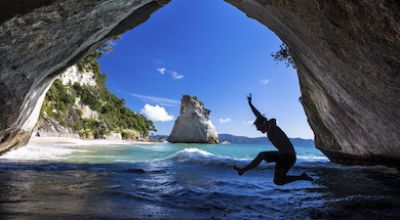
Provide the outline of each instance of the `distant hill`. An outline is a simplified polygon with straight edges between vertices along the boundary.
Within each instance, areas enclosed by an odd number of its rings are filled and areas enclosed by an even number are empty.
[[[237,136],[229,134],[219,134],[219,139],[220,143],[227,141],[234,144],[270,144],[270,142],[266,136],[262,137],[256,137],[254,138],[242,136]],[[314,140],[310,139],[294,138],[289,138],[293,145],[308,146],[315,146],[314,144]],[[150,137],[158,141],[162,140],[166,140],[168,136],[169,135],[155,135]]]
[[[238,136],[227,134],[219,134],[219,138],[220,142],[227,141],[231,143],[240,144],[269,144],[271,143],[266,136],[262,137],[256,137],[254,138],[242,136]],[[293,145],[310,146],[315,146],[314,144],[314,140],[310,139],[294,138],[289,138]]]
[[[149,137],[157,141],[163,141],[168,139],[168,135],[152,135]]]

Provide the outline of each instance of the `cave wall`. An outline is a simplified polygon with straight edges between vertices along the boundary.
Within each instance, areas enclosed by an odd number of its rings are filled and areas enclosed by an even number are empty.
[[[298,70],[302,96],[302,102],[310,124],[315,134],[316,145],[334,162],[350,163],[383,164],[400,166],[400,73],[400,3],[395,0],[334,1],[318,0],[225,0],[272,30],[287,44]],[[169,1],[157,0],[40,0],[36,1],[24,0],[0,1],[0,64],[0,152],[22,145],[28,140],[37,116],[35,109],[40,104],[40,98],[46,90],[54,77],[68,66],[73,64],[107,40],[130,29],[144,21],[156,10]]]
[[[400,7],[400,3],[393,0],[374,0],[356,1],[338,0],[334,1],[318,0],[282,0],[278,1],[264,0],[226,0],[276,33],[288,46],[297,68],[302,96],[302,102],[310,125],[315,134],[316,146],[334,162],[365,164],[383,164],[400,166]]]
[[[106,41],[142,23],[156,10],[166,4],[169,0],[70,0],[66,1],[44,0],[33,1],[29,0],[17,0],[13,1],[0,1],[0,10],[0,66],[0,154],[12,148],[26,144],[30,137],[37,120],[44,95],[54,79],[59,74],[66,68],[77,62]]]

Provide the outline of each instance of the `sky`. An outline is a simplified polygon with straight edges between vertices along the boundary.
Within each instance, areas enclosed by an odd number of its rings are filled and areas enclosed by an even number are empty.
[[[246,95],[252,92],[254,105],[268,118],[276,118],[279,126],[290,137],[315,138],[309,126],[303,108],[299,102],[300,92],[298,77],[294,69],[283,64],[274,62],[271,54],[279,49],[280,39],[266,27],[246,15],[236,8],[221,0],[173,0],[151,16],[149,20],[121,36],[121,39],[114,42],[113,51],[100,57],[101,71],[107,74],[107,86],[117,96],[125,99],[127,106],[134,111],[144,114],[148,119],[153,120],[158,131],[151,134],[168,135],[171,131],[175,120],[179,114],[181,96],[186,94],[198,97],[211,112],[211,119],[218,132],[251,137],[263,136],[252,123],[255,119],[246,101]]]

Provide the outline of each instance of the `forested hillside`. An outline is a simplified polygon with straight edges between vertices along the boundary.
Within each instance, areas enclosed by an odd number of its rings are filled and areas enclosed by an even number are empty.
[[[47,132],[52,134],[57,133],[69,133],[78,134],[82,138],[102,138],[113,137],[119,139],[139,139],[148,136],[149,131],[155,130],[153,123],[140,114],[134,112],[125,106],[125,99],[120,99],[108,90],[105,83],[106,75],[101,73],[99,64],[96,59],[103,53],[98,51],[87,57],[76,66],[71,67],[58,78],[55,81],[47,93],[42,107],[37,127],[38,132],[43,134]]]

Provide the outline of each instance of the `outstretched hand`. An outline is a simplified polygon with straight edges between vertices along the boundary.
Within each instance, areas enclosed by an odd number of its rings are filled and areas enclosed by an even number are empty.
[[[247,97],[248,103],[252,111],[257,118],[262,117],[263,117],[259,111],[253,106],[252,101],[252,94],[250,93]]]
[[[248,102],[251,103],[252,101],[252,94],[250,93],[247,97]]]

